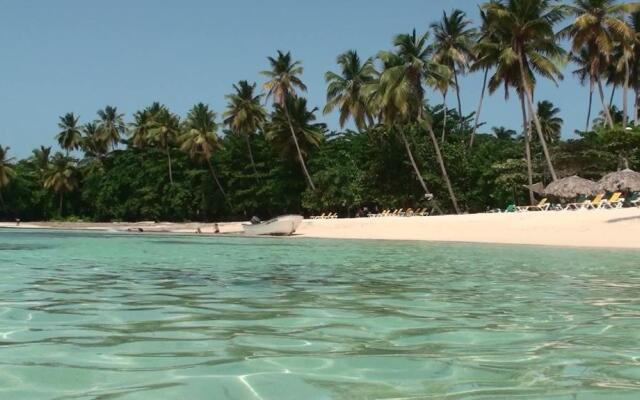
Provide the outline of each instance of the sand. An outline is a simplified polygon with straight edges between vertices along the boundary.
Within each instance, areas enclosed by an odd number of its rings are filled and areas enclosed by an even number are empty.
[[[640,208],[626,208],[609,210],[529,212],[501,214],[478,214],[420,217],[392,217],[324,220],[305,220],[293,238],[305,237],[343,239],[411,240],[432,241],[514,244],[560,246],[640,249]],[[213,224],[189,223],[156,223],[150,222],[128,223],[22,223],[20,228],[42,228],[81,229],[134,232],[140,227],[145,232],[195,233],[198,226],[204,234],[213,234]],[[219,223],[220,232],[224,234],[242,233],[241,223]],[[16,223],[0,223],[0,227],[16,227]]]

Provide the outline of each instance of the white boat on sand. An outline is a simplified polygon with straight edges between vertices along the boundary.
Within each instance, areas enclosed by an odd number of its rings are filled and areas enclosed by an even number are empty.
[[[303,217],[299,215],[285,215],[263,222],[256,224],[243,224],[242,226],[245,233],[251,235],[272,235],[287,236],[293,234],[302,222],[303,221]]]

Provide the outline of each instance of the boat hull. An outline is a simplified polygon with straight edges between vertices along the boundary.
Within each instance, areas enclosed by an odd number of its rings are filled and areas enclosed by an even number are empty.
[[[302,222],[303,217],[298,215],[286,215],[258,224],[243,224],[244,234],[253,235],[289,236],[293,234]]]

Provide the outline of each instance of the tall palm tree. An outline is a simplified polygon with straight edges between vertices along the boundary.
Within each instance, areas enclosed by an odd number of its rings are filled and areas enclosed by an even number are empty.
[[[225,96],[228,101],[227,108],[223,115],[225,124],[230,128],[233,133],[245,139],[250,160],[256,179],[259,182],[258,174],[253,154],[251,143],[251,136],[255,134],[258,130],[262,128],[266,120],[266,112],[260,101],[262,96],[259,94],[255,94],[256,84],[249,84],[245,79],[233,85],[235,93]]]
[[[634,30],[634,41],[633,54],[631,58],[629,69],[630,69],[630,75],[631,85],[634,91],[634,124],[637,125],[640,123],[640,112],[639,114],[640,106],[640,11],[636,11],[631,13],[628,20],[628,25]]]
[[[56,153],[52,159],[50,168],[45,173],[44,187],[51,190],[59,196],[59,215],[62,216],[64,194],[72,192],[77,186],[77,172],[75,162],[70,158],[60,153]]]
[[[264,85],[266,92],[266,99],[273,98],[274,105],[280,106],[283,110],[287,119],[292,139],[297,149],[298,158],[308,183],[312,190],[316,189],[309,173],[301,151],[298,144],[297,139],[287,106],[287,97],[296,97],[296,89],[303,91],[307,90],[306,86],[301,80],[299,76],[303,73],[303,68],[300,61],[293,61],[290,52],[284,53],[279,50],[276,58],[268,57],[271,68],[260,73],[268,78]]]
[[[124,114],[118,112],[117,107],[107,106],[102,110],[98,110],[97,114],[99,118],[98,123],[99,138],[112,148],[116,148],[121,138],[126,132],[126,125],[124,121]]]
[[[593,94],[595,87],[595,78],[590,74],[591,60],[587,49],[583,47],[578,53],[572,53],[570,56],[572,61],[578,68],[572,72],[573,74],[583,86],[589,80],[589,91],[588,108],[586,121],[585,132],[589,131],[591,121],[591,117]]]
[[[50,163],[51,147],[46,147],[41,145],[39,148],[32,150],[31,162],[36,168],[41,175],[48,169]]]
[[[0,145],[0,204],[4,210],[5,204],[2,195],[2,189],[8,186],[11,180],[15,176],[15,172],[11,165],[14,159],[8,156],[9,147],[4,147]]]
[[[332,112],[335,108],[339,108],[339,123],[342,128],[348,119],[352,118],[357,128],[361,131],[367,127],[373,125],[373,118],[369,101],[365,88],[376,79],[377,74],[371,58],[366,59],[363,63],[355,50],[350,50],[338,56],[337,61],[340,68],[340,73],[335,73],[330,71],[325,74],[325,79],[328,84],[327,91],[327,103],[323,111],[325,115]]]
[[[530,68],[540,75],[553,81],[563,78],[559,67],[555,61],[564,57],[565,53],[558,43],[554,29],[554,25],[562,20],[564,16],[563,8],[559,4],[549,0],[498,0],[484,4],[484,8],[490,21],[504,43],[510,43],[503,52],[503,57],[517,60],[520,72],[520,79],[529,115],[533,120],[552,179],[557,181],[557,176],[545,141],[540,122],[534,109],[532,86],[527,72]]]
[[[539,118],[545,138],[549,143],[559,141],[563,123],[563,119],[559,117],[560,109],[554,106],[554,104],[546,100],[544,101],[538,102],[537,107],[538,118]]]
[[[149,133],[150,127],[152,120],[152,116],[148,108],[136,111],[133,115],[133,122],[131,123],[129,128],[131,133],[131,144],[135,147],[142,148],[146,147],[149,143]]]
[[[455,83],[452,78],[453,72],[447,66],[443,66],[443,73],[436,76],[430,77],[429,82],[429,86],[430,86],[441,93],[443,100],[442,109],[443,127],[442,125],[441,142],[443,143],[445,139],[446,130],[447,126],[448,108],[446,102],[448,92],[451,87],[455,87]],[[446,67],[446,74],[444,72]]]
[[[497,67],[501,60],[500,57],[501,50],[500,39],[493,30],[493,26],[488,19],[485,11],[479,6],[479,13],[482,21],[478,38],[474,46],[474,61],[470,66],[470,72],[483,71],[483,82],[479,101],[475,115],[475,118],[469,143],[469,148],[473,148],[474,139],[478,129],[480,116],[486,91],[488,84],[488,78],[490,70]]]
[[[81,135],[80,128],[78,125],[79,117],[75,116],[73,112],[67,113],[63,116],[59,117],[59,121],[58,126],[61,130],[56,137],[57,140],[61,148],[66,151],[67,156],[70,151],[79,148],[81,140]]]
[[[287,117],[284,106],[277,105],[272,117],[271,121],[266,127],[266,139],[286,158],[294,157],[300,151],[303,157],[307,155],[313,149],[319,147],[323,139],[326,128],[325,124],[315,122],[316,118],[315,114],[317,108],[308,111],[306,99],[289,97],[286,101],[286,105],[290,117]],[[295,143],[289,133],[289,119],[293,125],[296,137]]]
[[[81,145],[86,157],[94,159],[101,160],[108,153],[108,144],[101,137],[98,124],[95,122],[89,122],[84,125],[82,129],[83,131],[83,135]]]
[[[434,58],[436,62],[447,66],[452,70],[454,79],[457,99],[460,128],[461,128],[464,120],[462,112],[458,74],[464,74],[467,70],[471,61],[474,59],[474,42],[477,35],[476,31],[472,26],[472,22],[467,18],[465,13],[458,9],[454,9],[450,15],[443,11],[443,16],[440,22],[431,24],[431,28],[434,33]]]
[[[633,49],[633,53],[631,57],[629,68],[631,84],[634,94],[634,102],[633,100],[634,108],[633,115],[634,125],[638,125],[640,122],[640,116],[639,112],[640,108],[640,11],[636,11],[629,14],[628,24],[634,32]]]
[[[573,4],[567,6],[568,11],[575,17],[573,23],[561,31],[561,35],[570,38],[572,42],[572,51],[577,54],[584,48],[589,55],[590,60],[589,73],[598,86],[602,106],[608,125],[613,128],[613,122],[609,109],[605,103],[604,93],[600,77],[611,61],[611,55],[614,50],[616,40],[632,41],[635,35],[631,27],[624,22],[624,15],[635,7],[627,3],[619,4],[616,0],[574,0]]]
[[[494,19],[490,19],[486,11],[481,9],[481,15],[483,19],[483,37],[477,44],[476,48],[478,55],[473,69],[483,68],[485,71],[494,70],[487,82],[486,87],[491,95],[503,86],[505,100],[509,100],[510,89],[516,89],[521,108],[524,148],[528,181],[530,188],[533,184],[533,169],[531,153],[531,129],[530,118],[527,111],[518,57],[513,56],[512,46],[509,32],[501,28]],[[536,79],[531,65],[527,65],[525,72],[531,88],[535,87]],[[529,190],[530,203],[533,204],[535,199],[533,191]]]
[[[150,116],[147,135],[149,142],[156,144],[164,151],[167,157],[168,167],[168,174],[171,186],[173,183],[172,165],[171,152],[171,147],[176,141],[180,133],[180,118],[175,114],[171,113],[166,106],[160,105],[156,111],[153,106],[147,111]]]
[[[208,166],[216,185],[227,202],[228,202],[227,196],[222,186],[211,161],[213,154],[221,147],[217,135],[217,125],[215,121],[216,115],[214,111],[209,108],[209,106],[202,103],[198,103],[190,109],[182,126],[182,134],[180,137],[181,149],[193,159],[205,162]]]
[[[376,104],[379,108],[383,123],[399,133],[404,143],[407,154],[427,198],[433,197],[426,185],[411,151],[410,145],[402,128],[408,124],[417,124],[426,129],[431,139],[441,171],[456,213],[460,212],[454,192],[446,170],[439,145],[425,109],[425,88],[423,84],[431,81],[440,79],[448,73],[447,68],[431,60],[431,48],[427,45],[428,33],[417,35],[415,30],[410,34],[403,34],[396,36],[394,40],[395,52],[380,52],[378,56],[384,64],[385,69],[382,73],[376,94]]]

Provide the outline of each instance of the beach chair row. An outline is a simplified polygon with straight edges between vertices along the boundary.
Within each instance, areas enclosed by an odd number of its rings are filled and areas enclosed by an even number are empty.
[[[393,210],[389,209],[384,210],[380,213],[376,214],[370,214],[367,216],[371,218],[390,217],[397,217],[402,216],[406,217],[417,216],[424,216],[428,215],[428,208],[421,208],[415,209],[409,208],[407,209],[397,209]]]
[[[547,198],[542,199],[539,204],[530,206],[516,206],[514,211],[522,212],[531,211],[558,211],[604,209],[614,209],[621,208],[624,206],[626,199],[622,197],[622,192],[614,192],[608,200],[604,194],[598,194],[593,199],[589,199],[579,202],[570,203],[565,205],[549,203]],[[640,206],[640,197],[639,197],[630,201],[631,206]]]
[[[336,219],[338,218],[338,214],[336,213],[323,213],[320,215],[316,216],[312,216],[309,218],[314,219]]]

